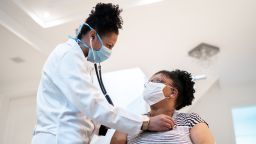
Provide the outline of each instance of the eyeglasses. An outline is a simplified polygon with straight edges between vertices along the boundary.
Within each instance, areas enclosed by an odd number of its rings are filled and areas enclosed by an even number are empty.
[[[168,83],[162,79],[155,78],[155,79],[148,80],[150,81],[148,82],[161,83],[167,85],[167,86],[172,88],[173,90],[175,88],[172,84]]]

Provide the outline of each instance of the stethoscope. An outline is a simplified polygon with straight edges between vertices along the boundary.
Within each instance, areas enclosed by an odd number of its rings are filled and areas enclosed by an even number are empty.
[[[94,63],[94,66],[95,70],[99,85],[101,89],[101,90],[109,104],[111,104],[113,107],[114,105],[112,101],[105,88],[102,78],[101,67],[100,62],[98,66],[97,63]]]
[[[100,62],[98,66],[97,63],[94,63],[94,66],[95,70],[99,85],[101,89],[101,90],[109,104],[111,104],[113,107],[114,105],[112,101],[105,88],[102,78],[101,67]],[[103,125],[101,125],[99,129],[99,135],[101,136],[105,136],[109,128]]]

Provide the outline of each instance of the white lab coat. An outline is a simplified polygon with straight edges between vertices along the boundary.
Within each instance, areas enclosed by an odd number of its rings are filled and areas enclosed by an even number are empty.
[[[87,61],[80,47],[75,40],[69,39],[68,41],[57,46],[49,56],[44,66],[40,83],[37,95],[37,121],[32,140],[32,144],[85,144],[90,143],[92,136],[96,133],[99,126],[93,123],[99,123],[118,130],[132,134],[139,133],[143,121],[148,119],[148,117],[132,114],[120,108],[110,106],[100,92],[92,83],[91,68],[91,63]]]

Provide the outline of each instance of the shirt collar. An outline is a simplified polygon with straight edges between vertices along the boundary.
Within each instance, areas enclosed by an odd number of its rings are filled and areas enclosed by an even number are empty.
[[[77,42],[75,40],[70,38],[70,39],[67,40],[69,41],[65,42],[72,47],[78,48],[81,49]]]

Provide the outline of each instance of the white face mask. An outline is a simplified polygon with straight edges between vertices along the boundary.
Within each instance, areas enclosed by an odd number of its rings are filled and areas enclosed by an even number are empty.
[[[159,83],[149,82],[145,84],[145,87],[143,93],[143,97],[144,99],[150,106],[157,103],[166,98],[164,95],[163,90],[166,85],[162,83]]]

